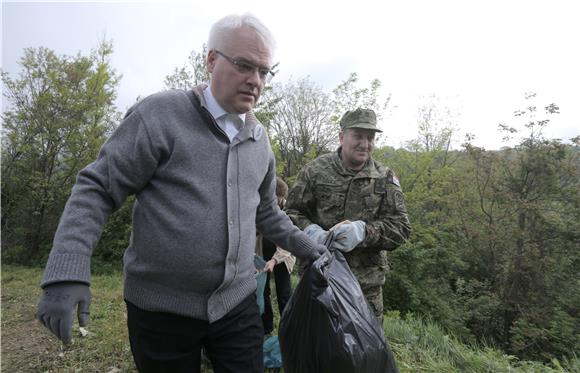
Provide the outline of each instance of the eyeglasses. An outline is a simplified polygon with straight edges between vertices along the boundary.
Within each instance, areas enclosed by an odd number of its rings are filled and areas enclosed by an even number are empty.
[[[249,61],[242,59],[232,58],[217,50],[215,50],[216,53],[223,57],[237,68],[238,71],[243,74],[253,74],[257,70],[260,78],[263,82],[268,83],[275,76],[275,72],[271,69],[257,66]],[[274,67],[278,65],[276,64]]]

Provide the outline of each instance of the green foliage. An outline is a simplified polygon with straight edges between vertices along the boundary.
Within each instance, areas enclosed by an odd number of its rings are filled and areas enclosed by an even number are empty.
[[[210,75],[206,65],[207,47],[204,43],[201,54],[192,50],[185,65],[180,68],[175,68],[173,74],[166,76],[164,83],[167,89],[177,89],[188,90],[202,83],[209,83],[210,79]]]
[[[384,286],[384,300],[386,309],[396,310],[405,315],[414,313],[427,316],[444,328],[451,331],[467,340],[471,340],[472,335],[465,325],[465,313],[456,311],[463,308],[462,299],[456,295],[457,284],[461,279],[460,275],[465,265],[452,249],[444,247],[429,247],[421,243],[409,243],[392,252],[389,258],[391,270],[387,274],[386,282]]]
[[[42,275],[41,270],[21,267],[2,266],[2,371],[22,372],[69,371],[110,371],[114,368],[124,372],[135,371],[134,365],[128,342],[125,309],[122,291],[122,274],[118,272],[105,276],[93,276],[91,290],[93,298],[91,308],[90,322],[87,328],[89,334],[85,337],[81,337],[76,321],[73,327],[73,342],[69,345],[65,346],[44,327],[34,319],[37,302],[40,296],[39,286]]]
[[[272,103],[271,112],[276,113],[270,116],[267,126],[272,142],[276,144],[279,157],[276,162],[282,167],[281,176],[286,180],[296,175],[305,164],[321,154],[328,151],[335,140],[337,131],[330,121],[331,109],[329,105],[329,96],[318,86],[313,83],[308,77],[295,82],[291,81],[285,84],[274,84],[266,96],[268,101]]]
[[[380,120],[384,112],[387,109],[392,95],[388,95],[386,99],[381,99],[379,91],[382,85],[379,79],[373,79],[370,83],[370,87],[358,88],[357,86],[359,79],[357,73],[351,73],[348,78],[340,83],[337,87],[333,89],[331,102],[333,107],[333,114],[331,118],[334,123],[338,124],[343,114],[347,111],[351,111],[361,107],[374,110],[377,115],[377,119]]]
[[[428,131],[418,136],[425,141],[412,142],[408,150],[378,149],[375,156],[398,172],[406,197],[414,232],[412,242],[390,254],[391,272],[384,287],[386,308],[427,316],[465,340],[476,339],[499,347],[520,358],[547,361],[572,357],[572,353],[579,350],[580,310],[577,269],[580,263],[579,247],[580,217],[580,167],[578,147],[543,138],[542,129],[549,123],[548,119],[536,119],[536,106],[516,112],[516,118],[524,121],[527,134],[516,147],[490,152],[467,143],[463,152],[449,151],[445,139],[449,132],[437,132],[436,127],[423,127]],[[503,125],[503,131],[514,137],[520,132],[514,127]],[[553,104],[546,107],[545,116],[557,114],[558,108]]]
[[[3,72],[2,79],[9,108],[3,115],[2,162],[2,245],[8,258],[21,262],[36,261],[45,256],[64,205],[79,169],[94,159],[100,146],[118,118],[114,103],[119,77],[109,63],[112,47],[110,43],[104,42],[88,56],[58,56],[52,51],[43,47],[25,49],[20,64],[22,69],[19,77],[15,79]],[[9,252],[12,248],[19,248],[18,258]]]
[[[570,356],[571,351],[578,350],[578,334],[580,327],[577,289],[570,288],[570,283],[577,287],[577,271],[570,267],[571,262],[577,267],[580,258],[577,252],[580,226],[578,217],[580,202],[578,163],[578,155],[572,148],[557,141],[543,138],[542,129],[550,121],[546,119],[537,120],[535,106],[530,106],[524,110],[517,111],[515,116],[524,119],[528,134],[517,146],[493,154],[466,144],[466,150],[475,167],[463,174],[468,179],[475,180],[474,196],[463,202],[461,209],[465,212],[465,239],[472,244],[470,255],[466,257],[472,274],[489,284],[489,290],[499,302],[499,311],[495,323],[498,327],[489,338],[520,357],[548,360],[555,356]],[[546,115],[557,114],[557,105],[546,106]],[[519,133],[512,127],[502,126],[511,135]],[[474,321],[480,325],[484,320]]]
[[[260,99],[256,105],[253,110],[256,117],[266,128],[270,128],[272,119],[276,116],[276,106],[280,99],[275,94],[274,87],[270,85],[266,85],[263,90]]]
[[[506,354],[489,346],[463,343],[453,334],[446,331],[432,321],[410,314],[402,320],[396,312],[387,314],[384,321],[385,336],[393,349],[397,363],[401,372],[480,372],[484,373],[501,372],[578,372],[578,360],[574,358],[570,360],[566,359],[561,363],[555,359],[546,365],[537,362],[521,360],[514,356]]]
[[[99,273],[108,273],[122,268],[123,255],[128,245],[132,227],[132,210],[135,199],[135,196],[129,196],[122,206],[110,216],[103,229],[100,239],[94,252],[92,260]]]

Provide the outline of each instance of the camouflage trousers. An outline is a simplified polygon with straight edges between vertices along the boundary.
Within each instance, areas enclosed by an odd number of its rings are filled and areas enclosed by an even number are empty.
[[[365,285],[367,286],[361,284],[361,288],[365,297],[373,312],[377,318],[382,328],[384,315],[383,312],[383,289],[381,285]]]

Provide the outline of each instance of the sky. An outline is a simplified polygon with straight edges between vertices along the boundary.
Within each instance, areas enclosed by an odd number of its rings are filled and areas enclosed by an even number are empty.
[[[104,39],[113,41],[114,53],[110,62],[123,77],[119,86],[117,104],[119,110],[124,111],[139,97],[162,90],[165,77],[184,64],[192,50],[199,52],[206,41],[211,24],[227,14],[250,12],[259,17],[273,33],[278,44],[275,60],[280,62],[280,70],[275,80],[282,83],[307,77],[328,93],[355,71],[359,75],[359,87],[369,86],[372,78],[382,81],[382,99],[391,94],[390,106],[381,121],[384,144],[399,147],[417,137],[418,109],[435,98],[438,108],[450,113],[447,118],[455,127],[454,144],[459,147],[466,133],[475,135],[474,144],[495,150],[506,144],[497,130],[499,123],[519,126],[513,112],[534,104],[539,108],[537,119],[544,119],[541,108],[553,103],[560,107],[560,114],[553,116],[544,133],[546,137],[567,140],[580,134],[580,59],[578,9],[574,1],[466,0],[386,0],[330,1],[298,0],[281,2],[256,0],[234,1],[228,0],[197,2],[192,1],[56,2],[2,1],[2,69],[15,78],[20,70],[18,63],[25,48],[44,46],[61,55],[87,54]],[[532,101],[523,99],[528,91],[538,94]],[[2,109],[8,108],[3,100]]]

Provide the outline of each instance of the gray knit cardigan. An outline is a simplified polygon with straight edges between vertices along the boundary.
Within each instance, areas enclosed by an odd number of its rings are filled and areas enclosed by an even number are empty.
[[[246,125],[232,142],[218,126],[206,108],[202,93],[203,85],[191,91],[165,91],[145,98],[130,109],[120,125],[100,150],[97,160],[80,171],[60,221],[41,285],[65,281],[78,281],[90,284],[90,258],[104,225],[110,214],[122,205],[128,195],[137,195],[133,210],[133,227],[129,245],[124,255],[124,295],[127,300],[144,310],[174,313],[212,322],[221,318],[256,289],[253,259],[255,247],[256,228],[275,243],[300,257],[311,257],[315,244],[278,208],[275,193],[275,161],[266,132],[250,111],[246,117]]]

